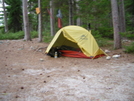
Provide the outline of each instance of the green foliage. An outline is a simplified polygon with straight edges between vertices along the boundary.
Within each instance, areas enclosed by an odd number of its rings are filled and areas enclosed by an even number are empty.
[[[129,39],[134,39],[134,30],[130,31],[129,31],[122,33],[124,32],[120,33],[123,37],[125,37]]]
[[[124,46],[126,54],[127,53],[134,53],[134,42],[133,42],[128,46]]]
[[[110,27],[109,23],[110,13],[110,1],[106,0],[95,1],[91,0],[80,0],[78,3],[78,4],[80,8],[79,15],[84,23],[85,24],[87,25],[89,23],[91,24],[91,28],[94,29],[98,29],[100,26],[101,28],[104,27],[102,28],[108,27],[106,28]]]
[[[114,44],[108,40],[111,40],[103,37],[102,38],[102,34],[99,34],[101,33],[97,30],[98,31],[92,31],[92,35],[93,35],[97,42],[100,47],[104,47],[109,46]]]
[[[109,39],[103,38],[97,38],[96,40],[98,44],[100,47],[104,47],[111,46],[112,45],[113,47],[113,41],[112,43]]]
[[[92,30],[91,32],[95,39],[97,38],[101,38],[102,36],[99,32],[98,30]]]
[[[7,40],[18,39],[22,39],[24,36],[24,32],[22,31],[20,31],[15,33],[9,32],[5,34],[0,34],[0,40],[6,40],[9,39]]]
[[[37,30],[38,26],[38,15],[36,13],[35,8],[38,7],[38,1],[36,0],[29,0],[28,3],[28,12],[30,13],[28,13],[30,28],[31,26],[32,31],[35,30]]]
[[[22,31],[21,31],[14,33],[10,32],[3,34],[1,32],[0,36],[0,40],[7,40],[8,39],[10,40],[17,39],[15,40],[19,39],[23,39],[24,37],[24,32]],[[32,39],[33,38],[37,38],[38,36],[38,32],[36,31],[32,31],[31,34]]]
[[[109,43],[107,43],[107,38],[113,39],[112,17],[111,19],[111,7],[110,0],[79,0],[79,2],[74,1],[76,0],[71,0],[74,2],[73,5],[73,14],[74,26],[76,23],[76,19],[79,18],[80,18],[82,22],[81,25],[82,27],[87,28],[87,24],[90,23],[91,25],[92,33],[95,38],[101,46],[105,46]],[[17,32],[16,27],[17,26],[19,26],[20,29],[22,29],[22,16],[21,1],[23,0],[5,0],[6,4],[8,4],[7,8],[8,22],[9,27],[10,31]],[[122,34],[122,36],[126,36],[128,38],[133,39],[134,37],[134,5],[134,0],[127,0],[125,1],[124,2],[125,6],[126,22],[127,32]],[[57,23],[57,17],[56,17],[58,9],[60,9],[62,13],[63,16],[62,21],[63,27],[67,25],[68,25],[69,21],[68,19],[69,15],[69,0],[54,0],[54,16],[52,17],[55,21],[55,27],[56,31],[58,30]],[[38,32],[35,32],[37,31],[38,27],[38,16],[35,11],[35,8],[38,7],[38,0],[28,0],[28,6],[29,18],[30,26],[31,30],[32,30],[31,34],[32,38],[38,37]],[[42,0],[42,8],[43,14],[42,18],[43,26],[43,38],[46,42],[50,42],[50,41],[52,38],[50,34],[50,18],[51,14],[48,13],[47,9],[50,9],[49,0]],[[6,34],[0,34],[0,36],[2,35],[9,36],[13,33],[8,33]],[[2,28],[0,31],[0,33],[3,33],[4,29]],[[79,10],[76,6],[77,3],[79,7]],[[104,38],[106,39],[102,39],[102,37]],[[15,35],[19,36],[18,34]],[[33,31],[33,30],[37,30],[35,31]],[[24,37],[19,37],[22,38]]]
[[[113,29],[108,27],[99,27],[97,30],[99,31],[99,35],[100,33],[102,37],[113,39]]]
[[[21,0],[5,0],[5,3],[8,5],[6,6],[7,12],[8,26],[10,31],[16,32],[22,30],[22,11],[21,7],[22,3]]]
[[[0,26],[0,33],[4,33],[4,26]]]
[[[43,33],[44,37],[43,38],[44,42],[48,43],[52,40],[53,36],[52,37],[49,31],[44,31]]]
[[[42,32],[42,34],[44,42],[48,43],[52,40],[53,36],[52,37],[49,30],[46,30]],[[38,36],[38,32],[36,31],[32,31],[31,34],[32,39],[33,38],[37,38]]]
[[[134,30],[134,5],[133,7],[134,3],[134,0],[124,0],[125,7],[126,9],[125,13],[126,17],[125,15],[126,21],[126,26],[127,24],[126,28],[128,32],[129,31]]]
[[[32,38],[37,38],[38,36],[38,32],[37,31],[33,31],[30,33]]]
[[[3,34],[1,32],[0,36],[0,40],[11,40],[15,39],[15,40],[19,39],[23,39],[24,37],[24,32],[22,31],[21,31],[14,33],[10,32]],[[52,37],[49,30],[47,30],[42,33],[43,34],[43,38],[44,42],[48,43],[52,40],[53,36]],[[32,38],[37,38],[38,36],[38,32],[37,31],[33,31],[30,33]],[[1,31],[1,30],[0,29],[0,31]]]

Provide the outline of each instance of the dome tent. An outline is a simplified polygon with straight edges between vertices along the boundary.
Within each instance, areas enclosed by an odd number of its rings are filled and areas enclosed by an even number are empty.
[[[47,48],[45,52],[45,53],[49,54],[49,53],[53,47],[54,48],[63,46],[67,46],[72,47],[76,49],[80,49],[78,50],[82,52],[75,51],[75,54],[73,49],[73,52],[72,51],[67,51],[69,52],[59,49],[61,53],[61,55],[68,56],[72,56],[73,57],[78,57],[78,54],[80,54],[86,58],[94,58],[99,56],[103,56],[106,55],[102,49],[100,49],[96,41],[92,35],[91,32],[91,30],[89,31],[85,29],[84,28],[79,26],[71,25],[72,26],[67,26],[62,28],[57,32]],[[76,56],[73,56],[73,55],[74,52],[74,55]],[[70,55],[71,53],[72,55]],[[66,55],[65,54],[66,52]]]

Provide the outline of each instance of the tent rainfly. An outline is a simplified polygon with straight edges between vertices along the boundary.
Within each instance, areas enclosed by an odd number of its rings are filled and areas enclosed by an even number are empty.
[[[61,57],[62,56],[77,57],[82,58],[91,58],[89,59],[97,58],[103,56],[107,55],[106,54],[102,49],[100,49],[96,41],[92,35],[90,29],[89,31],[84,28],[79,26],[71,25],[72,26],[67,26],[62,28],[57,32],[47,48],[45,52],[47,54],[53,57],[54,57],[56,51],[57,53],[58,51],[58,57],[60,53]]]

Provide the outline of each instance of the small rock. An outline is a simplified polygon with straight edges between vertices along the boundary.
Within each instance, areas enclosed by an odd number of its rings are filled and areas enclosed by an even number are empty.
[[[37,51],[42,52],[41,48],[40,50]]]
[[[44,59],[42,58],[40,58],[40,61],[44,61]]]
[[[32,46],[31,45],[30,50],[35,50],[36,48]]]
[[[109,53],[110,51],[109,50],[105,50],[105,53]]]
[[[19,48],[18,50],[23,50],[23,48]]]
[[[3,44],[5,42],[0,41],[0,44]]]
[[[131,40],[124,39],[124,40],[121,41],[123,42],[131,42]]]
[[[119,58],[121,56],[119,55],[114,55],[111,57],[115,58]]]
[[[107,60],[111,59],[111,56],[107,56],[106,58]]]

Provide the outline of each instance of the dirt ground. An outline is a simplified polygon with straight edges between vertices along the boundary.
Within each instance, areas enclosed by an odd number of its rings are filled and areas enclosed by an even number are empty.
[[[0,40],[0,101],[134,101],[134,55],[125,53],[121,50],[112,50],[108,55],[120,54],[122,56],[118,58],[112,58],[109,60],[106,59],[106,56],[104,57],[92,60],[93,59],[74,58],[66,57],[54,58],[47,56],[44,52],[48,44],[44,43],[38,43],[37,38],[32,41],[27,42],[22,40]],[[107,48],[103,48],[104,51]]]

